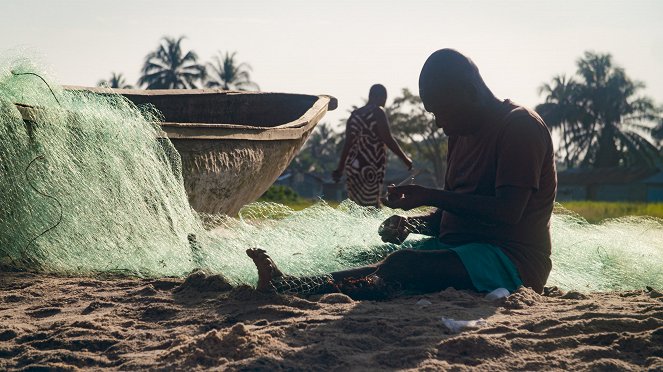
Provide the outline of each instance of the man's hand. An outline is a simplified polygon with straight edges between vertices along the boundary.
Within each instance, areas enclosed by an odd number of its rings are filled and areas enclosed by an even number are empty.
[[[407,210],[427,205],[430,190],[424,187],[417,185],[409,185],[399,186],[389,185],[387,188],[387,197],[382,199],[383,204],[390,208],[395,209],[397,208]]]
[[[406,239],[410,232],[407,227],[409,225],[407,217],[397,216],[399,215],[393,215],[384,221],[379,227],[378,232],[383,242],[391,243],[396,244],[401,244]]]
[[[339,168],[332,172],[332,178],[335,183],[338,183],[342,177],[343,173],[343,169]]]

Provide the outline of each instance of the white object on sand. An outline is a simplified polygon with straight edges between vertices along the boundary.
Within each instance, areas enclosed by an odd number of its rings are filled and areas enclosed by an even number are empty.
[[[486,325],[488,323],[482,318],[475,320],[453,320],[455,319],[441,317],[441,320],[446,327],[453,333],[458,333],[463,330],[467,328],[478,328]]]
[[[431,305],[432,303],[431,301],[424,299],[420,299],[416,304],[416,305],[423,306]]]
[[[510,293],[507,289],[503,288],[497,288],[485,296],[486,299],[492,301],[500,299],[508,296]]]

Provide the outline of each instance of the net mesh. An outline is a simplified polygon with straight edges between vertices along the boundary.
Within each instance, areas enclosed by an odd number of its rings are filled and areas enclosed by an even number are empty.
[[[395,212],[387,209],[362,208],[348,201],[333,209],[323,201],[299,212],[275,203],[254,203],[243,208],[237,218],[218,215],[199,215],[190,208],[184,190],[178,154],[168,139],[160,139],[157,112],[149,107],[137,107],[118,95],[102,96],[66,91],[47,78],[48,85],[37,76],[22,73],[33,72],[45,77],[45,73],[28,61],[19,60],[2,65],[0,72],[0,263],[18,267],[73,274],[117,272],[140,276],[183,276],[197,268],[223,274],[232,284],[255,284],[258,275],[252,261],[245,253],[246,248],[259,246],[266,250],[284,273],[310,278],[283,284],[290,291],[307,292],[329,283],[326,273],[376,261],[398,247],[382,243],[376,232],[381,222]],[[663,287],[663,223],[652,218],[624,218],[594,226],[558,207],[552,220],[554,268],[548,283],[565,289],[594,290],[634,289],[646,286]],[[29,121],[24,121],[16,103],[38,107]]]

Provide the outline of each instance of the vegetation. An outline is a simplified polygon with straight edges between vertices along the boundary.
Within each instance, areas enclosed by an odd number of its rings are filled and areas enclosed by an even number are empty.
[[[300,198],[298,194],[291,188],[286,186],[278,185],[273,185],[260,197],[259,201],[263,201],[279,203],[284,204],[292,203],[296,203],[300,202]]]
[[[596,224],[608,219],[632,216],[647,217],[653,217],[663,219],[663,203],[607,202],[585,201],[571,201],[562,203],[562,207],[579,215],[590,223]],[[261,198],[260,201],[268,201],[277,202],[287,206],[295,210],[301,210],[309,207],[316,203],[316,199],[299,198],[293,201],[281,201],[269,200]],[[326,202],[335,208],[338,204],[334,202]]]
[[[536,109],[552,129],[560,132],[561,140],[557,156],[569,167],[657,166],[661,164],[661,154],[653,142],[652,134],[658,135],[657,127],[661,119],[661,112],[650,98],[638,95],[639,91],[645,87],[644,83],[632,80],[626,74],[624,69],[613,64],[611,55],[585,52],[584,57],[578,60],[576,76],[568,78],[563,75],[554,77],[552,83],[543,85],[539,91],[546,95],[545,103],[538,105]]]
[[[130,89],[134,87],[127,83],[125,78],[122,73],[117,73],[113,72],[110,79],[106,80],[100,80],[96,85],[102,87],[114,88],[125,89]]]
[[[343,135],[333,130],[329,123],[320,123],[315,129],[299,153],[293,160],[287,170],[299,173],[314,173],[324,175],[330,175],[332,171],[336,169],[341,151]]]
[[[243,62],[238,64],[235,58],[236,52],[231,53],[227,52],[224,54],[219,51],[219,55],[214,57],[214,62],[207,65],[206,81],[205,86],[212,88],[217,87],[226,90],[259,90],[259,86],[251,80],[250,75],[252,69],[250,65]]]
[[[618,202],[577,201],[571,201],[562,203],[563,207],[578,214],[591,223],[597,223],[609,218],[616,218],[628,216],[647,216],[663,218],[663,203],[640,203]]]
[[[435,124],[433,115],[427,112],[423,107],[420,97],[413,94],[405,87],[400,94],[386,110],[394,137],[398,139],[405,151],[412,155],[415,166],[428,168],[433,174],[437,187],[443,187],[446,169],[447,137]]]
[[[203,78],[205,74],[204,67],[198,64],[198,58],[196,53],[192,51],[184,52],[180,46],[185,37],[182,36],[177,39],[169,37],[164,37],[161,41],[157,49],[147,55],[142,71],[142,75],[139,80],[139,85],[144,85],[146,89],[191,89],[197,87],[197,82]]]
[[[238,63],[235,57],[237,53],[233,52],[220,53],[214,57],[212,63],[200,63],[197,54],[193,51],[184,51],[181,44],[186,37],[182,36],[176,39],[168,36],[162,38],[157,49],[147,55],[142,70],[137,86],[147,89],[192,89],[202,87],[216,87],[227,90],[259,90],[259,86],[250,79],[251,66],[246,63]],[[110,80],[100,80],[96,85],[114,88],[133,88],[133,86],[127,83],[123,75],[112,73]]]
[[[571,201],[560,203],[562,207],[577,214],[585,219],[590,223],[596,224],[608,219],[632,216],[663,218],[663,203],[611,202],[580,201]],[[309,207],[315,204],[318,200],[314,199],[299,198],[287,200],[288,196],[278,196],[274,197],[273,195],[278,195],[282,192],[278,190],[284,186],[272,186],[276,191],[267,191],[273,196],[263,197],[258,201],[267,201],[279,203],[287,206],[295,210],[301,210]],[[339,206],[334,202],[327,202],[333,207]]]

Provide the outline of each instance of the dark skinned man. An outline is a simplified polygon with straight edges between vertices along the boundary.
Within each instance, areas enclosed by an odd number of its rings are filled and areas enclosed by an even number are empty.
[[[551,260],[550,220],[556,191],[556,178],[552,141],[548,128],[537,114],[507,100],[498,100],[485,84],[473,62],[455,50],[441,49],[432,54],[424,64],[419,79],[420,94],[425,109],[435,115],[436,123],[449,136],[448,163],[444,190],[432,189],[414,185],[388,187],[388,196],[384,202],[386,206],[407,210],[424,206],[436,207],[432,213],[415,217],[392,216],[383,223],[379,232],[385,242],[401,244],[410,232],[432,236],[409,244],[410,249],[398,249],[376,264],[330,274],[330,281],[339,282],[349,278],[374,277],[385,283],[396,283],[402,288],[425,292],[441,290],[450,287],[487,292],[501,287],[512,291],[522,284],[541,293],[552,267]],[[262,249],[251,249],[246,252],[258,266],[259,277],[258,290],[272,290],[284,276]]]

